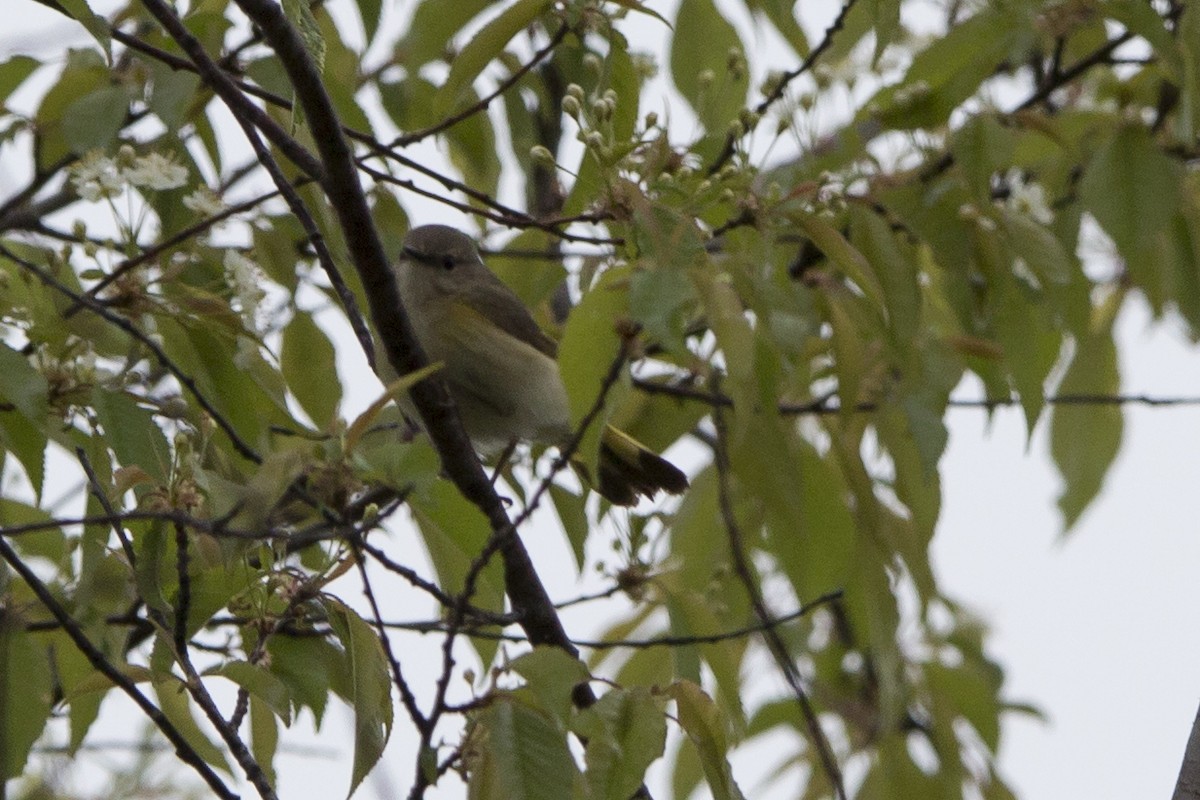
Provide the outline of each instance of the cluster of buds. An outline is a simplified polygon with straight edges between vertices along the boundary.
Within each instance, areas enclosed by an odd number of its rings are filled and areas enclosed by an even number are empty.
[[[562,102],[563,111],[578,123],[579,130],[576,136],[587,148],[604,160],[608,160],[614,155],[612,121],[618,102],[618,93],[611,88],[587,98],[584,89],[577,84],[572,83],[568,86]],[[597,66],[600,61],[592,54],[588,54]],[[586,56],[585,63],[592,64]]]
[[[96,354],[90,342],[72,336],[68,337],[60,354],[51,353],[46,345],[35,348],[32,357],[32,364],[46,381],[50,406],[65,417],[72,407],[87,405],[90,400],[92,389],[100,375],[96,363]]]

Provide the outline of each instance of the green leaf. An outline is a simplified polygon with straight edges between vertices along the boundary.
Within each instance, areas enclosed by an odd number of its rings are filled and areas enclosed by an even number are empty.
[[[1200,7],[1190,4],[1183,8],[1183,12],[1176,29],[1182,56],[1183,79],[1181,88],[1178,112],[1174,115],[1174,132],[1178,141],[1193,141],[1200,126]]]
[[[880,215],[855,204],[850,209],[852,249],[869,265],[870,271],[864,280],[877,280],[893,345],[902,353],[906,353],[919,343],[922,302],[916,268],[911,258],[909,249],[902,246],[885,219]]]
[[[810,49],[806,34],[795,17],[795,4],[793,0],[753,0],[749,5],[765,14],[772,24],[797,55],[803,58],[808,56]]]
[[[743,795],[733,777],[731,768],[727,759],[728,745],[724,720],[717,707],[698,685],[689,681],[678,681],[667,690],[667,695],[676,701],[678,720],[691,742],[698,750],[708,784],[715,800],[745,800]]]
[[[734,120],[745,105],[749,73],[743,68],[736,74],[728,68],[731,52],[746,53],[735,29],[719,11],[713,0],[681,0],[675,22],[675,34],[671,40],[670,65],[672,78],[677,88],[692,107],[707,131],[723,137],[730,122]],[[702,73],[713,76],[711,81],[701,80]]]
[[[66,538],[61,528],[54,524],[54,518],[52,514],[39,508],[8,497],[0,497],[0,529],[29,524],[38,524],[47,523],[47,527],[43,530],[25,533],[12,538],[13,545],[23,556],[44,558],[55,564],[61,564],[66,554]]]
[[[841,232],[824,220],[814,215],[798,215],[796,221],[802,230],[823,253],[860,289],[869,297],[873,305],[881,310],[886,307],[882,287],[867,258],[844,237]]]
[[[458,0],[449,4],[442,0],[423,0],[412,14],[410,26],[403,39],[397,44],[396,53],[398,59],[408,70],[412,77],[423,64],[440,57],[455,35],[472,19],[495,1],[493,0]]]
[[[1011,163],[1015,137],[1010,128],[1003,125],[993,114],[979,114],[966,121],[953,135],[952,147],[956,163],[979,206],[984,207],[992,203],[992,177],[1001,169]]]
[[[524,678],[533,696],[537,699],[542,710],[563,722],[569,719],[573,706],[572,698],[576,687],[589,681],[591,676],[583,663],[560,648],[539,645],[532,651],[512,660],[510,668]]]
[[[16,55],[0,64],[0,105],[4,102],[12,92],[16,90],[42,63],[29,56]]]
[[[166,483],[172,462],[170,446],[150,411],[142,408],[130,397],[124,393],[97,387],[93,392],[92,401],[103,430],[105,440],[112,449],[119,463],[124,467],[138,466],[162,485]]]
[[[50,645],[53,649],[55,675],[60,683],[63,692],[64,702],[68,707],[70,727],[69,749],[72,755],[77,752],[89,730],[98,717],[101,704],[108,692],[102,691],[89,692],[71,696],[76,686],[98,674],[95,668],[64,631],[55,633]],[[106,634],[112,638],[113,631]]]
[[[988,300],[992,310],[992,323],[996,336],[1004,351],[1004,360],[1020,400],[1026,421],[1027,431],[1031,435],[1044,405],[1045,382],[1058,356],[1062,335],[1051,326],[1042,297],[1011,275],[999,276]]]
[[[261,666],[244,661],[232,661],[209,670],[205,674],[219,675],[232,681],[249,692],[254,697],[265,703],[270,712],[279,717],[287,727],[291,725],[291,694],[286,684],[276,675]]]
[[[449,481],[440,480],[433,483],[427,494],[410,496],[410,508],[417,523],[442,589],[452,594],[462,593],[472,564],[491,537],[491,529],[478,507],[468,501]],[[478,575],[471,601],[474,606],[498,612],[504,608],[504,583],[501,560],[497,554]],[[496,641],[472,637],[471,642],[484,666],[490,664],[497,648]]]
[[[467,796],[472,800],[569,800],[580,797],[579,772],[568,746],[565,733],[548,716],[525,705],[514,697],[500,695],[474,721],[481,750],[470,776]]]
[[[48,385],[46,380],[30,363],[28,358],[5,344],[0,343],[0,398],[15,406],[19,412],[39,428],[44,424],[48,409]]]
[[[961,791],[961,786],[956,785],[952,787],[942,785],[938,778],[941,773],[927,774],[914,762],[906,745],[905,734],[893,732],[883,738],[878,745],[876,753],[857,796],[865,800],[880,800],[893,797],[906,798],[921,798],[948,797]]]
[[[654,10],[645,6],[643,0],[609,0],[614,4],[638,13],[646,14],[660,21],[669,27],[669,23],[666,18]]]
[[[263,770],[269,783],[273,786],[277,785],[277,779],[274,767],[274,758],[278,749],[278,724],[275,713],[261,698],[252,694],[250,698],[249,712],[251,740],[250,745],[252,755]]]
[[[571,547],[577,571],[582,571],[586,562],[585,546],[590,530],[586,512],[587,493],[577,494],[553,482],[549,488],[549,495]]]
[[[1023,260],[1043,285],[1069,283],[1075,270],[1072,257],[1052,231],[1024,215],[1001,209],[999,211],[1005,235],[1015,255]]]
[[[300,0],[282,0],[282,8],[286,17],[298,31],[309,55],[320,70],[324,68],[326,49],[326,43],[317,21],[309,4]]]
[[[483,27],[462,50],[452,62],[450,72],[435,101],[435,106],[442,113],[453,111],[464,97],[468,89],[488,64],[498,57],[510,40],[531,23],[551,4],[551,0],[518,0]]]
[[[634,796],[641,785],[647,768],[664,753],[667,726],[661,703],[646,687],[635,687],[629,690],[611,690],[581,714],[575,728],[587,741],[585,753],[586,771],[585,776],[591,800],[625,800]]]
[[[170,132],[177,132],[188,120],[192,102],[200,85],[200,80],[197,75],[183,70],[175,70],[155,60],[149,66],[153,80],[148,108],[157,115]]]
[[[288,687],[294,709],[298,711],[302,706],[312,710],[315,725],[319,729],[331,690],[342,694],[346,677],[344,668],[347,656],[325,639],[313,637],[298,637],[276,636],[269,639],[270,669]]]
[[[872,62],[873,67],[888,45],[895,41],[904,30],[901,21],[901,0],[870,0],[867,4],[873,23],[873,28],[875,35],[875,44]]]
[[[283,330],[280,358],[280,365],[289,389],[319,429],[326,429],[335,419],[341,398],[341,385],[337,377],[335,350],[326,333],[314,321],[312,313],[298,310]]]
[[[59,6],[66,11],[68,15],[80,23],[96,40],[103,48],[106,54],[111,57],[111,33],[107,21],[90,8],[87,0],[56,0]]]
[[[127,118],[129,97],[127,90],[119,86],[109,86],[98,90],[82,97],[68,106],[62,120],[63,131],[68,144],[76,153],[84,153],[93,149],[105,149],[112,144]]]
[[[17,411],[0,411],[0,446],[13,454],[24,468],[37,498],[41,497],[45,474],[45,454],[48,438],[45,432],[48,410],[48,385],[45,379],[29,362],[25,356],[0,342],[0,401],[11,404]]]
[[[900,129],[930,128],[944,124],[959,105],[978,90],[981,83],[995,73],[999,64],[1015,52],[1021,51],[1023,42],[1033,37],[1033,26],[1028,18],[1015,10],[1002,10],[989,8],[955,25],[944,35],[937,38],[927,47],[916,54],[903,80],[880,91],[865,107],[876,111],[878,118],[886,127]]]
[[[558,350],[558,363],[568,395],[573,426],[577,426],[594,405],[603,386],[604,379],[624,345],[617,327],[619,321],[627,316],[627,269],[610,269],[602,275],[596,285],[589,289],[569,315]],[[599,451],[600,438],[608,415],[603,413],[590,426],[576,452],[594,475]],[[619,396],[617,385],[609,393],[606,405],[609,409]]]
[[[363,779],[380,758],[391,732],[393,720],[393,707],[391,697],[391,680],[388,662],[378,635],[372,627],[353,610],[331,597],[326,597],[323,601],[329,620],[349,659],[351,695],[349,701],[355,710],[355,730],[354,763],[348,797],[352,795]]]
[[[995,752],[999,744],[1000,734],[1000,707],[999,696],[1003,675],[995,666],[970,658],[953,667],[947,667],[935,661],[925,663],[923,670],[932,692],[943,695],[938,705],[947,706],[955,716],[960,715],[973,726],[990,751]]]
[[[463,176],[465,182],[473,188],[494,195],[497,191],[501,169],[497,151],[496,139],[491,120],[486,113],[475,114],[450,128],[442,134],[448,144],[451,161]],[[464,87],[464,104],[469,105],[479,99],[471,87]]]
[[[207,763],[231,775],[233,774],[222,748],[218,747],[201,729],[193,715],[188,694],[178,680],[159,680],[153,684],[159,707],[167,719],[171,722],[191,748]]]
[[[1180,194],[1180,173],[1173,161],[1159,150],[1149,132],[1140,125],[1125,124],[1119,126],[1100,148],[1088,166],[1079,187],[1079,193],[1084,205],[1112,238],[1137,282],[1157,285],[1157,273],[1160,268],[1155,248],[1159,236],[1179,208]]]
[[[383,4],[382,0],[356,0],[360,16],[366,35],[366,41],[369,46],[374,39],[382,16]]]
[[[1123,433],[1123,416],[1120,406],[1113,404],[1059,404],[1053,409],[1050,432],[1051,455],[1065,484],[1057,502],[1064,518],[1064,532],[1069,531],[1099,492],[1118,451]],[[1110,319],[1096,330],[1077,341],[1075,355],[1058,389],[1058,395],[1109,396],[1119,393],[1120,381],[1116,349]]]
[[[0,781],[21,776],[32,745],[42,735],[50,715],[52,691],[49,654],[38,643],[36,635],[19,630],[16,622],[0,618],[0,745],[4,745],[0,751]]]

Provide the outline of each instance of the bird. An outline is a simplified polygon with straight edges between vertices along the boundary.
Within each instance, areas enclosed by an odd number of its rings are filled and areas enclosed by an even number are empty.
[[[473,238],[452,226],[429,224],[411,228],[403,239],[400,257],[393,266],[401,298],[417,338],[431,363],[441,362],[441,374],[456,405],[465,430],[476,450],[490,457],[519,441],[563,447],[573,434],[567,394],[557,363],[557,343],[538,326],[526,304],[485,265]],[[677,495],[689,487],[686,473],[615,426],[607,424],[601,434],[598,468],[594,488],[615,506],[631,506],[662,491]]]

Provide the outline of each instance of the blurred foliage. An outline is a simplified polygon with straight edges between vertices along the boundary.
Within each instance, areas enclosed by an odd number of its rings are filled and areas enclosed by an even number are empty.
[[[286,4],[358,149],[382,238],[393,251],[421,195],[476,213],[480,229],[518,228],[491,263],[564,346],[564,374],[575,409],[587,410],[623,336],[641,330],[639,380],[613,386],[604,415],[660,451],[685,438],[708,446],[682,499],[623,512],[588,500],[566,474],[548,492],[581,571],[602,522],[623,532],[607,576],[631,602],[606,639],[676,637],[673,647],[595,649],[584,663],[541,647],[513,659],[490,638],[472,640],[483,672],[457,733],[430,738],[412,760],[426,782],[466,781],[472,798],[628,798],[666,749],[673,794],[742,798],[732,755],[757,751],[791,797],[828,798],[837,792],[812,727],[782,679],[766,681],[756,594],[779,616],[832,591],[840,597],[771,631],[804,682],[838,764],[856,764],[853,798],[1011,797],[995,765],[1003,714],[1035,712],[1008,697],[983,624],[941,591],[930,565],[950,391],[973,375],[995,402],[1019,402],[1029,430],[1048,423],[1067,529],[1100,493],[1123,436],[1113,320],[1135,295],[1200,337],[1200,6],[1183,0],[1008,0],[932,3],[850,0],[834,21],[782,0],[517,0],[501,3],[419,0],[398,20],[385,2]],[[29,773],[15,797],[48,797],[35,749],[57,709],[68,718],[70,753],[84,746],[112,687],[14,566],[27,563],[103,657],[149,693],[202,760],[228,772],[232,753],[201,724],[171,634],[181,625],[205,666],[204,682],[232,681],[248,701],[252,753],[272,782],[282,726],[306,708],[319,725],[331,695],[355,708],[352,792],[383,752],[399,695],[372,613],[325,590],[363,555],[357,544],[396,504],[358,500],[382,489],[403,500],[438,587],[453,596],[471,581],[476,608],[502,611],[504,583],[498,563],[472,575],[489,525],[438,473],[437,457],[422,438],[401,442],[397,412],[383,402],[347,419],[345,309],[316,261],[312,238],[274,195],[262,169],[228,133],[226,112],[139,3],[96,15],[84,0],[60,5],[95,38],[89,46],[13,56],[0,66],[0,139],[28,182],[0,196],[0,458],[0,533],[12,554],[0,568],[0,762],[7,777]],[[312,143],[286,74],[232,2],[191,3],[185,26],[301,143]],[[361,298],[334,213],[315,185],[297,182],[318,234]],[[594,676],[607,682],[600,701],[584,711],[571,704],[572,687]],[[508,492],[523,502],[537,485],[529,469],[505,470]],[[580,311],[563,319],[559,281],[567,273]],[[665,43],[658,53],[640,50],[649,30]],[[398,649],[397,662],[441,656]],[[1100,402],[1049,405],[1053,394]]]

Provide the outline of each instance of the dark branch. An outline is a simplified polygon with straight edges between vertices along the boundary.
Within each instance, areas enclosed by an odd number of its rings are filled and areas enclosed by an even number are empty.
[[[93,667],[109,679],[129,697],[170,741],[180,759],[191,766],[221,800],[239,800],[239,796],[228,788],[158,707],[154,705],[120,669],[109,661],[96,645],[91,642],[81,628],[48,588],[22,560],[4,538],[0,536],[0,555],[27,584],[41,603],[52,615]]]

